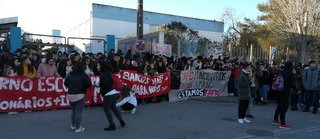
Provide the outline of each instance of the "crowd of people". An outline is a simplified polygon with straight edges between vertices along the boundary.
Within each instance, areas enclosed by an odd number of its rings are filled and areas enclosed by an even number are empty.
[[[320,73],[315,61],[311,61],[308,66],[299,64],[286,68],[285,63],[281,63],[270,65],[263,61],[253,63],[241,62],[238,58],[223,57],[213,58],[213,56],[207,57],[203,55],[195,57],[169,57],[162,55],[156,55],[146,52],[141,55],[133,54],[129,49],[125,54],[119,49],[116,53],[113,48],[106,56],[102,53],[92,54],[94,53],[81,53],[73,52],[69,54],[60,52],[50,52],[46,50],[38,49],[30,49],[26,46],[22,46],[13,53],[6,49],[2,50],[0,61],[0,74],[3,76],[24,76],[28,78],[37,78],[43,76],[60,76],[67,79],[72,77],[73,74],[80,74],[80,70],[88,76],[95,75],[105,79],[106,82],[100,82],[104,85],[95,85],[101,88],[101,93],[104,98],[103,106],[105,113],[110,125],[104,130],[115,130],[111,112],[112,111],[120,121],[121,126],[125,126],[123,119],[116,108],[121,106],[124,111],[131,111],[132,115],[135,112],[137,104],[156,103],[164,100],[168,100],[168,95],[159,96],[146,99],[139,99],[135,101],[134,94],[131,93],[130,88],[125,87],[122,91],[123,101],[116,103],[119,92],[112,92],[114,88],[105,87],[105,85],[112,84],[112,79],[109,73],[115,73],[121,70],[135,70],[141,74],[152,76],[172,70],[192,70],[209,69],[223,71],[231,71],[231,74],[228,86],[228,94],[231,96],[238,96],[240,101],[239,106],[239,123],[250,122],[246,117],[255,118],[251,114],[251,110],[252,104],[261,105],[268,105],[268,99],[277,99],[278,105],[273,124],[279,124],[285,128],[289,128],[284,119],[288,106],[289,102],[284,101],[287,97],[291,96],[291,110],[296,111],[300,107],[305,106],[304,112],[308,112],[313,105],[312,113],[316,114],[318,111],[319,101],[319,78]],[[279,93],[270,88],[277,75],[282,74],[285,70],[291,72],[294,83],[294,87],[285,89],[285,94],[280,101]],[[73,116],[71,128],[79,132],[85,130],[79,126],[79,117],[77,117],[77,111],[72,111]],[[72,107],[82,106],[83,93],[77,94],[70,93],[69,98],[75,102],[81,101],[81,104],[71,103]],[[288,86],[287,79],[288,74],[284,76],[285,86]],[[69,92],[72,92],[72,85],[64,84],[69,88]],[[280,113],[281,122],[277,121]],[[90,84],[87,84],[81,88],[84,89]],[[81,62],[82,65],[76,64]]]
[[[255,118],[251,114],[252,104],[254,101],[256,105],[267,105],[269,95],[276,99],[277,105],[272,123],[272,124],[279,125],[280,128],[290,129],[292,127],[287,124],[285,120],[286,113],[290,105],[292,111],[298,111],[299,106],[303,112],[310,112],[311,105],[312,107],[313,105],[312,114],[317,114],[319,105],[320,70],[320,66],[316,67],[316,61],[310,61],[308,65],[297,64],[297,65],[290,61],[277,65],[269,66],[263,63],[257,63],[254,65],[247,63],[237,65],[232,71],[233,81],[235,82],[234,93],[239,96],[238,121],[239,123],[252,122],[245,117]],[[283,89],[277,90],[275,85],[279,84],[280,81]]]

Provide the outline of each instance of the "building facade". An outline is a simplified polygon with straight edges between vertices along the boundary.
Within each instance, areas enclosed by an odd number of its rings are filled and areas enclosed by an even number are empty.
[[[138,10],[99,4],[93,3],[90,17],[70,30],[64,32],[63,36],[72,36],[88,38],[106,38],[106,35],[114,35],[115,39],[115,49],[117,49],[118,41],[128,36],[135,36],[136,34],[137,11]],[[144,11],[143,14],[143,33],[147,34],[151,32],[157,31],[161,25],[171,23],[171,21],[176,21],[180,22],[184,24],[188,27],[195,30],[199,30],[199,35],[208,38],[213,41],[221,42],[224,39],[222,38],[224,27],[224,23],[222,22],[193,18],[174,15],[166,14]],[[100,47],[100,45],[94,45],[90,46],[91,41],[87,44],[79,41],[74,40],[77,47],[84,51],[86,47]],[[96,53],[103,49],[95,49],[91,48],[91,52]],[[106,51],[112,49],[112,46],[107,45]],[[80,43],[79,47],[76,43]]]

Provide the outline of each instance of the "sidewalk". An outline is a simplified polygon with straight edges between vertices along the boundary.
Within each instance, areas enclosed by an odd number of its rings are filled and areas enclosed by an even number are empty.
[[[238,97],[234,96],[220,96],[218,97],[197,97],[189,98],[189,100],[199,101],[208,102],[212,102],[227,103],[238,103],[239,101],[238,102]],[[268,103],[276,103],[276,100],[268,100]]]

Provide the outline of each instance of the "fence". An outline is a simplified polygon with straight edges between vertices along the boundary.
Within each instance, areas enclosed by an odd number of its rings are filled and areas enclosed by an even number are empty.
[[[254,63],[254,62],[258,62],[262,61],[267,63],[271,62],[270,61],[269,53],[270,53],[268,49],[259,48],[255,47],[252,48],[252,56],[251,61],[250,60],[250,47],[239,47],[241,46],[232,48],[232,57],[236,57],[243,61],[245,61],[249,62],[249,61]]]

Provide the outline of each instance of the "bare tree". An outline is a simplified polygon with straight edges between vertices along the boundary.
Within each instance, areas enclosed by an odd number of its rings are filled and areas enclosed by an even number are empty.
[[[316,40],[318,36],[317,36],[320,30],[319,22],[320,20],[320,5],[319,7],[320,0],[269,0],[269,2],[264,5],[266,15],[268,22],[267,26],[271,30],[287,37],[288,37],[292,44],[295,48],[297,52],[298,62],[304,63],[308,63],[308,53],[309,49]]]
[[[231,8],[226,8],[224,12],[222,14],[222,19],[225,23],[228,27],[229,26],[228,32],[231,32],[232,30],[238,33],[239,34],[240,34],[240,30],[239,32],[238,27],[237,25],[239,21],[240,18],[242,18],[236,15],[236,10]]]

